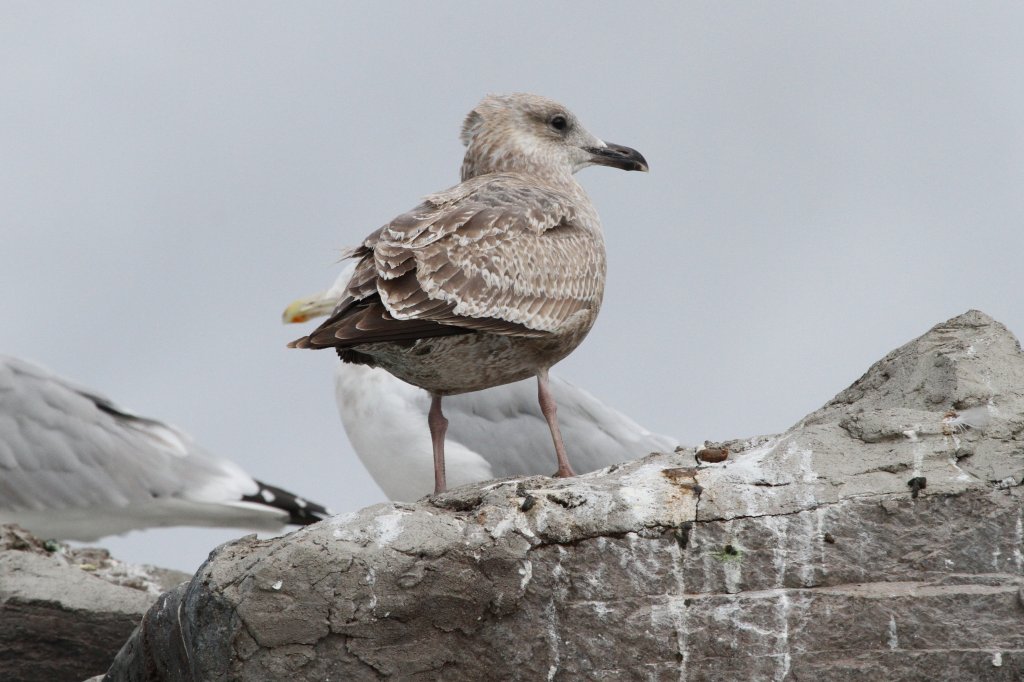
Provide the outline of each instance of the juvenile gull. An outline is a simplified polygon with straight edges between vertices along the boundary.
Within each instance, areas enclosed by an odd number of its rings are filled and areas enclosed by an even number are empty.
[[[433,486],[430,437],[423,427],[431,402],[428,394],[378,368],[339,362],[333,371],[338,412],[354,451],[385,494],[393,500],[412,501],[430,492]],[[550,434],[529,379],[445,399],[445,412],[450,421],[445,446],[448,485],[457,486],[499,477],[550,474]],[[581,388],[550,373],[550,389],[558,405],[558,418],[568,454],[577,472],[583,473],[654,452],[672,452],[679,444],[675,438],[651,432]],[[292,302],[282,315],[285,323],[299,323],[329,314],[343,296],[355,266],[349,263],[329,290]]]
[[[0,523],[17,523],[43,538],[90,541],[135,529],[172,526],[222,526],[278,531],[286,524],[311,524],[329,513],[324,508],[281,489],[258,482],[231,461],[208,454],[180,430],[159,421],[132,414],[96,392],[78,386],[34,364],[0,354]]]
[[[603,142],[587,131],[566,107],[537,95],[488,96],[466,117],[461,138],[467,148],[462,167],[462,184],[429,196],[420,205],[378,229],[347,255],[359,259],[344,298],[326,323],[291,345],[303,348],[335,348],[343,361],[380,367],[431,394],[428,422],[432,439],[436,493],[445,490],[444,441],[448,422],[442,411],[442,396],[471,392],[537,376],[539,405],[550,430],[558,464],[557,476],[573,475],[562,441],[547,370],[575,349],[593,326],[603,297],[606,263],[603,238],[597,212],[572,173],[596,163],[626,170],[647,170],[646,160],[633,149]]]

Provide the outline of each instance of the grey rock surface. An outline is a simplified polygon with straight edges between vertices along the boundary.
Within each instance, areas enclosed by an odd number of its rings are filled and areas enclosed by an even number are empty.
[[[724,443],[729,458],[713,464],[697,461],[695,448],[659,454],[568,480],[510,479],[467,487],[413,504],[378,505],[267,541],[248,538],[220,547],[191,582],[163,595],[125,646],[107,677],[114,680],[507,680],[1016,680],[1024,677],[1024,510],[1020,485],[1024,471],[1024,356],[1011,333],[983,313],[971,311],[940,325],[882,359],[851,387],[783,434]]]
[[[90,548],[72,549],[60,543],[42,541],[16,526],[4,525],[0,527],[0,679],[6,682],[79,680],[106,671],[123,643],[161,592],[190,577],[180,572],[126,564],[113,560],[105,550]]]

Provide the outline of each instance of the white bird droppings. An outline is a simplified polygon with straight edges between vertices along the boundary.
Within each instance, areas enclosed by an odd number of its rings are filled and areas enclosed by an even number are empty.
[[[528,560],[525,560],[519,570],[519,574],[523,576],[520,585],[520,590],[525,590],[532,578],[532,562]]]
[[[402,531],[403,527],[402,517],[408,515],[408,512],[397,510],[392,513],[376,517],[373,521],[377,527],[377,534],[376,541],[380,546],[388,545],[398,538]]]

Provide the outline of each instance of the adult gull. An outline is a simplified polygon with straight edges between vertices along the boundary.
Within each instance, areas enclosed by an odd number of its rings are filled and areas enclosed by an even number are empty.
[[[573,476],[556,417],[556,404],[549,386],[548,369],[575,349],[593,326],[604,293],[606,261],[603,237],[597,212],[572,174],[589,165],[604,165],[625,170],[647,170],[646,160],[636,150],[602,141],[587,131],[569,109],[547,98],[526,94],[486,97],[466,116],[461,137],[466,147],[460,184],[427,197],[420,205],[378,229],[348,254],[358,260],[344,299],[320,327],[291,345],[302,348],[334,348],[344,362],[383,368],[400,379],[426,390],[432,396],[428,416],[434,464],[435,495],[446,488],[444,443],[448,422],[442,411],[442,397],[476,391],[536,376],[540,409],[549,428],[556,455],[558,476]]]
[[[431,441],[422,424],[427,419],[430,395],[378,368],[338,362],[334,371],[336,400],[342,423],[357,456],[386,495],[393,500],[413,501],[432,490]],[[449,465],[448,484],[455,486],[507,476],[550,474],[550,433],[528,379],[472,393],[446,397],[445,410],[450,422],[446,437],[445,457]],[[673,437],[652,433],[586,391],[551,373],[550,387],[559,407],[558,417],[567,452],[577,471],[583,473],[654,452],[670,452],[680,444]],[[349,263],[329,290],[293,301],[282,314],[284,323],[300,323],[329,314],[343,297],[356,265]]]
[[[0,523],[16,523],[43,538],[90,541],[134,529],[171,526],[219,526],[279,531],[287,524],[311,524],[329,513],[325,508],[252,478],[235,463],[204,451],[185,433],[165,423],[131,413],[100,394],[70,382],[41,367],[14,357],[0,355]]]

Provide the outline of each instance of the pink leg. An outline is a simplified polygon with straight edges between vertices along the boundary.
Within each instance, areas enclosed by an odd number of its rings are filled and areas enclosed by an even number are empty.
[[[558,465],[557,477],[569,477],[575,475],[569,462],[560,431],[557,419],[557,406],[548,386],[548,370],[544,368],[538,372],[538,397],[541,410],[549,426],[554,444]]]
[[[433,449],[435,485],[434,492],[435,496],[446,490],[446,484],[444,450],[445,437],[448,421],[443,415],[441,405],[442,396],[438,395],[432,395],[431,406],[428,415],[428,423],[430,430]]]

